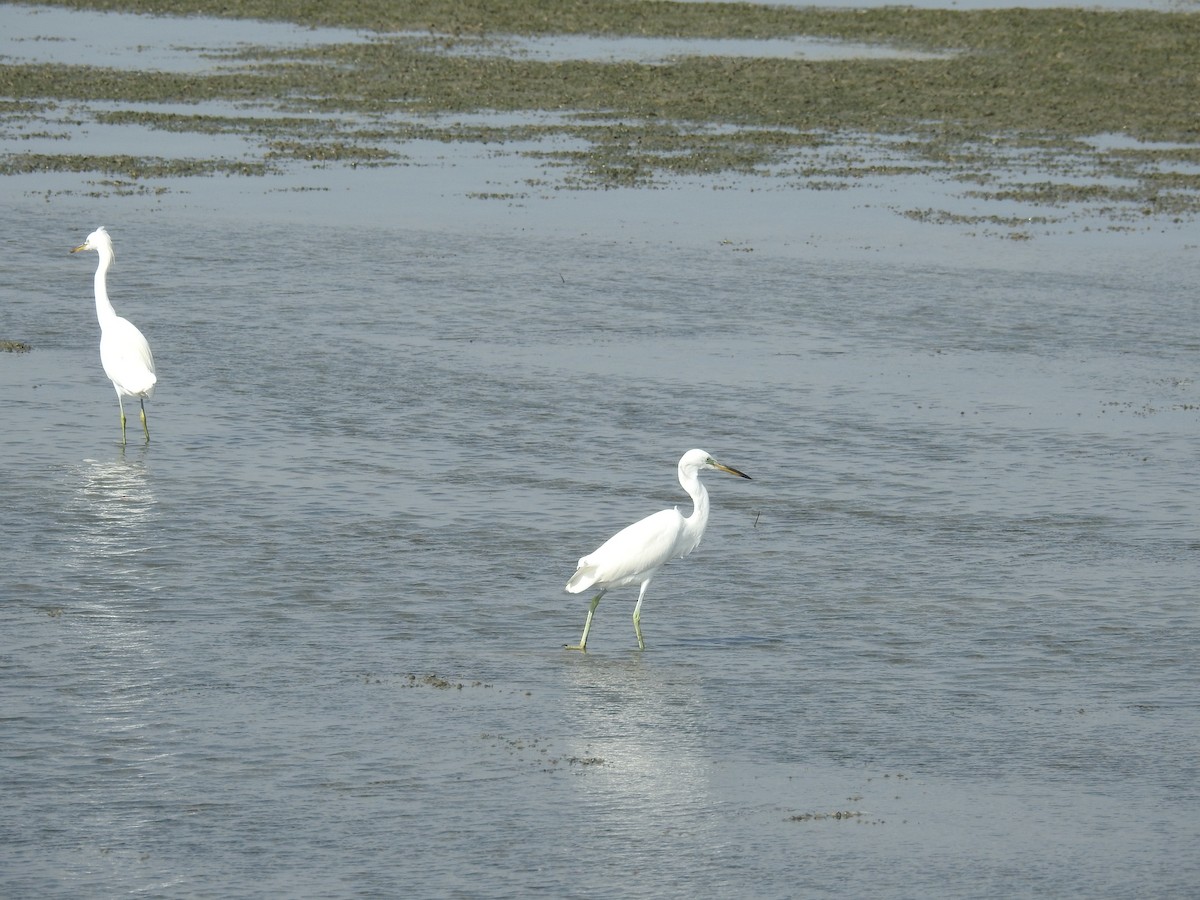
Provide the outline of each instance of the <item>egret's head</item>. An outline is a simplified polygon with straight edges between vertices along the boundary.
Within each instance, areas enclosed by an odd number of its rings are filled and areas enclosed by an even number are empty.
[[[684,454],[679,463],[680,472],[690,471],[692,473],[696,473],[703,469],[714,469],[748,479],[751,477],[736,469],[717,462],[714,458],[705,451],[698,449],[693,449]]]
[[[111,255],[115,255],[113,251],[111,238],[104,226],[101,226],[88,236],[84,243],[78,246],[70,252],[74,253],[87,250],[93,250],[102,253],[106,251]]]

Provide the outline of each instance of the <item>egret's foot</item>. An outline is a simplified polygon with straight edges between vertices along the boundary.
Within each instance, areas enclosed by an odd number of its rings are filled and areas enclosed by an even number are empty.
[[[146,443],[149,443],[150,439],[148,428],[148,423],[146,415],[143,408],[141,412],[141,420],[143,427],[145,435],[145,439]]]
[[[126,418],[122,412],[121,419],[121,445],[125,446],[127,442],[126,439]]]
[[[564,649],[571,649],[586,652],[586,644],[592,623],[594,614],[599,602],[605,591],[602,591],[594,597],[590,603],[580,641],[578,645],[564,645]]]

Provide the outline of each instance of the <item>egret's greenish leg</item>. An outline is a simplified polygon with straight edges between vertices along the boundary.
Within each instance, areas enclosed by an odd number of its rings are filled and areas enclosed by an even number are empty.
[[[601,599],[606,591],[602,590],[591,601],[580,641],[578,645],[564,645],[564,649],[573,649],[586,652],[586,643],[592,622],[594,613]]]
[[[144,408],[144,400],[140,400],[141,410],[141,420],[145,434],[146,442],[149,443],[150,437],[149,437],[147,417]]]
[[[118,398],[122,439],[122,446],[126,445],[126,417],[123,410],[123,404],[120,393],[118,391]]]
[[[649,584],[649,579],[642,584],[638,599],[633,614],[633,623],[639,646],[639,650],[644,650],[644,645],[643,636],[640,627],[640,623],[642,602]]]

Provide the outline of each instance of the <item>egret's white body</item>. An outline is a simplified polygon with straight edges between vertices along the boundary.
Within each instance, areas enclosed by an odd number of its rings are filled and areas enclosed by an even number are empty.
[[[610,589],[640,583],[640,591],[632,618],[640,650],[645,648],[640,626],[641,607],[648,587],[655,574],[670,560],[687,556],[699,545],[709,518],[708,492],[698,477],[703,469],[715,469],[749,479],[745,473],[717,462],[704,450],[694,449],[683,455],[678,464],[678,480],[693,502],[692,515],[684,516],[677,507],[655,513],[621,530],[592,553],[579,559],[577,570],[565,586],[569,593],[579,593],[594,587],[600,589],[591,602],[580,642],[567,648],[585,650],[594,612],[601,598]]]
[[[94,279],[96,310],[101,331],[100,350],[101,363],[108,378],[112,381],[118,397],[123,445],[125,441],[126,422],[122,397],[127,396],[138,398],[141,408],[141,418],[147,442],[149,441],[148,425],[143,402],[152,395],[156,381],[155,366],[149,343],[139,329],[126,319],[117,315],[109,299],[106,284],[107,272],[115,258],[111,238],[103,225],[87,237],[86,241],[70,252],[93,250],[98,253],[98,264]]]

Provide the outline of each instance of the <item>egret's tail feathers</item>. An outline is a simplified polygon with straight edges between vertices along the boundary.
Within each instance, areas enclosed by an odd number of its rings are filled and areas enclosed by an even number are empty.
[[[119,393],[123,393],[129,396],[138,397],[150,397],[153,393],[157,380],[155,374],[151,372],[140,373],[140,377],[132,378],[127,377],[113,382]]]
[[[579,593],[586,590],[594,585],[597,579],[597,567],[590,565],[581,565],[568,582],[566,586],[566,590],[571,593]]]

